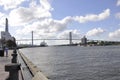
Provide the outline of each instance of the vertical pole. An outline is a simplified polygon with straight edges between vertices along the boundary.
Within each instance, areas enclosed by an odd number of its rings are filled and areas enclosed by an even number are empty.
[[[5,28],[5,32],[8,32],[8,19],[6,17],[6,22],[5,26],[6,24]]]
[[[72,43],[72,32],[69,32],[69,40],[71,46]]]
[[[32,32],[32,47],[33,45],[33,30]]]

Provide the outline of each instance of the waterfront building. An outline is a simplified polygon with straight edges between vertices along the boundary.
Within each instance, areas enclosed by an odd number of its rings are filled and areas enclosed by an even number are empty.
[[[10,40],[14,41],[14,39],[10,34],[9,32],[1,31],[1,39],[6,41]]]
[[[86,47],[87,43],[87,38],[84,36],[85,37],[81,38],[81,45],[85,45]]]
[[[5,30],[6,31],[1,31],[1,41],[0,39],[1,43],[0,45],[4,43],[2,42],[5,42],[9,40],[14,41],[15,43],[15,38],[11,36],[11,34],[9,32],[8,23],[8,19],[6,17]]]

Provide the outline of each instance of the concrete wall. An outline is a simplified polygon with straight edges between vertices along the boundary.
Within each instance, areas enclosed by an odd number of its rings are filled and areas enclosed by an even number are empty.
[[[27,65],[27,66],[31,72],[33,76],[32,80],[48,80],[48,78],[37,68],[38,67],[34,65],[31,61],[27,59],[28,58],[24,56],[22,52],[18,51],[18,52],[23,59]]]

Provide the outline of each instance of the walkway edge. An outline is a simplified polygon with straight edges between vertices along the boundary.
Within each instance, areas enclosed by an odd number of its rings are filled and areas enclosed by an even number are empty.
[[[31,61],[30,62],[28,58],[23,55],[23,53],[18,50],[18,52],[25,62],[26,64],[33,76],[32,80],[49,80],[45,75],[44,76],[42,72],[40,72],[40,70],[36,67],[38,66],[35,66]]]

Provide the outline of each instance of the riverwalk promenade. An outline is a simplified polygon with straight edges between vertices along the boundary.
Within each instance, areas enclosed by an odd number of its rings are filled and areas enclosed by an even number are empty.
[[[5,72],[5,65],[11,63],[11,51],[9,51],[9,54],[7,58],[6,56],[0,57],[0,80],[4,80],[8,77],[9,73],[7,72]]]
[[[13,80],[14,77],[14,80],[17,80],[15,79],[20,80],[47,80],[49,79],[45,76],[43,74],[36,66],[23,55],[19,50],[15,52],[12,51],[14,50],[10,50],[8,51],[8,55],[7,57],[4,53],[4,56],[0,56],[0,80],[8,80],[9,77],[11,79],[9,80]],[[17,63],[13,63],[13,53],[17,53],[18,57],[17,55]],[[17,73],[14,73],[17,69],[19,71]],[[18,69],[19,64],[20,64],[20,68],[19,70]],[[18,74],[18,77],[14,76],[17,74]]]
[[[9,50],[8,52],[8,56],[6,57],[5,53],[4,56],[0,57],[0,80],[6,80],[7,77],[8,79],[9,73],[10,72],[6,72],[5,69],[5,65],[10,64],[11,64],[12,55],[11,57],[12,53],[13,55],[13,50]],[[21,74],[19,77],[19,80],[22,80]],[[19,73],[20,75],[20,72]]]
[[[45,76],[37,67],[38,66],[36,66],[26,57],[25,56],[22,52],[18,51],[19,55],[19,61],[21,64],[21,70],[24,77],[24,80],[49,80],[48,77]],[[30,72],[32,74],[29,74],[29,70]]]

